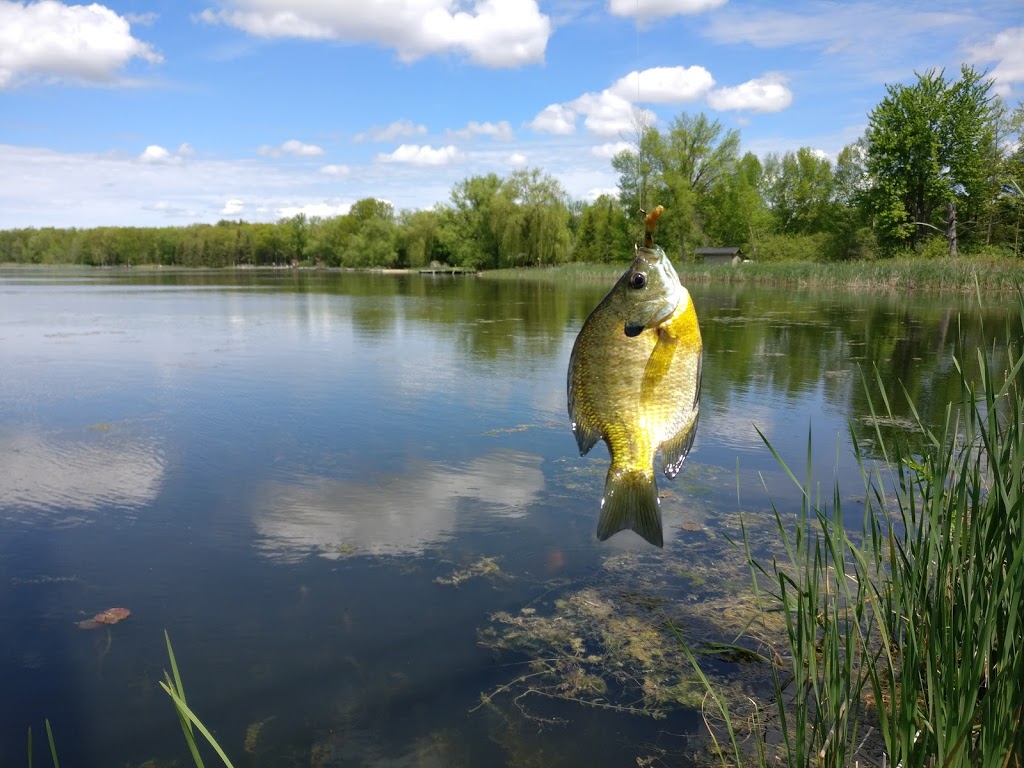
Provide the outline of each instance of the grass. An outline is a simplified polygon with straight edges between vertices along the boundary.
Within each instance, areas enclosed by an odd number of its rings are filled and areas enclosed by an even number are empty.
[[[164,671],[164,680],[159,684],[172,700],[184,737],[197,768],[206,768],[193,730],[198,730],[207,741],[226,768],[233,768],[231,761],[210,732],[188,706],[181,676],[179,672],[169,636],[165,630],[165,638],[171,672]],[[53,767],[60,768],[54,739],[49,720],[45,720],[45,725]],[[33,749],[32,730],[30,726],[27,736],[27,750],[28,768],[33,766]]]
[[[966,370],[964,353],[955,359],[962,383],[961,400],[949,405],[938,429],[915,420],[928,448],[914,456],[900,443],[885,439],[878,425],[892,414],[879,380],[880,400],[871,402],[879,462],[871,466],[858,448],[857,458],[868,494],[861,532],[856,536],[847,529],[838,489],[825,501],[815,495],[809,469],[812,447],[808,440],[807,477],[799,481],[766,439],[766,444],[802,492],[802,509],[793,531],[775,514],[785,556],[766,564],[757,561],[742,541],[764,611],[784,611],[787,636],[771,650],[777,728],[783,739],[773,760],[763,733],[754,735],[755,749],[739,744],[727,704],[716,696],[712,700],[725,725],[712,734],[716,744],[728,737],[728,748],[718,749],[723,765],[781,762],[788,766],[843,766],[876,759],[863,748],[872,738],[885,748],[880,763],[912,768],[920,766],[1007,768],[1024,764],[1024,451],[1024,296],[1018,325],[1006,333],[1010,364],[998,374],[990,369],[984,350],[975,350],[976,373]]]
[[[1014,290],[1024,282],[1024,262],[1008,259],[950,259],[895,258],[886,260],[821,263],[817,262],[756,262],[733,266],[727,265],[675,264],[683,284],[714,283],[793,286],[858,290],[930,290],[972,292],[979,286],[985,292]],[[553,266],[494,270],[481,273],[486,279],[520,279],[568,282],[605,281],[616,279],[625,270],[627,263],[609,264],[566,264]]]

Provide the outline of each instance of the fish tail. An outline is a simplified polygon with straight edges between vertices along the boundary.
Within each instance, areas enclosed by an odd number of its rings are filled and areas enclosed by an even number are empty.
[[[658,491],[653,475],[639,471],[622,470],[611,467],[608,472],[597,531],[598,540],[604,541],[619,531],[629,529],[634,531],[655,546],[663,547],[663,535]]]

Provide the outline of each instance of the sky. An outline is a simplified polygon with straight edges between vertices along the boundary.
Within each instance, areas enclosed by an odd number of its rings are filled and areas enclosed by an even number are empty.
[[[1024,99],[1024,4],[1023,0],[910,1],[722,0],[127,0],[84,5],[0,0],[0,229],[27,227],[161,226],[232,220],[271,221],[300,214],[325,217],[345,214],[354,201],[375,196],[401,211],[449,203],[453,186],[469,177],[536,168],[555,177],[574,200],[590,200],[617,187],[610,157],[635,140],[638,120],[665,130],[676,115],[702,113],[741,134],[741,150],[762,155],[810,147],[833,157],[865,132],[869,112],[885,97],[885,84],[914,83],[916,73],[935,68],[955,77],[964,63],[986,71],[1011,107]]]

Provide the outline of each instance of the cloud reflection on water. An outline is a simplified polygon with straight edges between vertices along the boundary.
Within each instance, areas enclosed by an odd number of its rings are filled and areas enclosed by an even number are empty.
[[[376,477],[375,483],[313,475],[298,476],[294,482],[271,481],[262,491],[253,519],[260,537],[256,548],[271,559],[293,562],[314,553],[334,560],[346,554],[416,554],[452,536],[467,517],[459,515],[459,501],[468,501],[490,513],[506,517],[520,517],[545,488],[540,455],[509,450],[495,452],[474,460],[463,466],[423,462],[398,475]]]
[[[106,507],[141,507],[151,502],[160,493],[165,473],[165,462],[160,450],[151,442],[135,439],[115,441],[112,436],[75,438],[45,436],[30,432],[0,433],[0,508],[9,520],[23,510],[69,515],[65,522],[73,522],[72,512],[96,511]]]

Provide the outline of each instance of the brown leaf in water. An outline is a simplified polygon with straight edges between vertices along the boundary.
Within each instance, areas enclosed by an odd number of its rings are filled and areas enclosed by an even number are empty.
[[[130,614],[129,609],[117,607],[104,610],[94,616],[94,620],[102,624],[115,624],[127,618]]]

